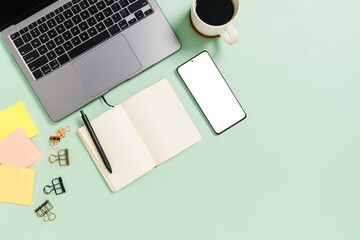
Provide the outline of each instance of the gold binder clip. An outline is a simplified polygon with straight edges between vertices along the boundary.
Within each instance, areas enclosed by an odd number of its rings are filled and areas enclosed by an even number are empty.
[[[60,166],[68,166],[69,164],[69,158],[68,149],[61,149],[59,150],[58,151],[58,155],[51,154],[49,157],[49,162],[52,163],[56,163],[54,162],[58,161]],[[51,157],[55,157],[55,158],[52,162]]]
[[[51,221],[55,220],[56,216],[55,214],[51,212],[51,210],[53,207],[53,205],[47,200],[37,208],[35,210],[36,215],[41,218],[42,217],[45,222]]]
[[[65,127],[67,128],[60,128],[57,130],[56,131],[59,137],[61,138],[65,137],[66,133],[66,132],[70,132],[71,130],[70,126]]]
[[[58,136],[50,136],[49,140],[50,142],[50,144],[49,144],[52,148],[53,150],[57,150],[58,148],[57,144],[60,142],[60,137]]]

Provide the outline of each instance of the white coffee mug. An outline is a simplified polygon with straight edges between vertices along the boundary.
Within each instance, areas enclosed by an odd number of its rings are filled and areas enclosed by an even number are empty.
[[[234,13],[231,19],[225,24],[217,26],[213,25],[210,25],[201,20],[199,16],[197,15],[196,10],[196,4],[197,0],[193,0],[191,10],[190,12],[191,22],[193,26],[198,32],[206,37],[212,38],[220,35],[227,43],[231,45],[235,43],[239,40],[239,37],[237,32],[232,23],[237,15],[240,9],[240,0],[230,0],[233,4],[234,8]]]

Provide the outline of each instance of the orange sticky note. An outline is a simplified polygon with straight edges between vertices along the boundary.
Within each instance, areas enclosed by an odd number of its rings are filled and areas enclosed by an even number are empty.
[[[29,139],[21,128],[18,128],[9,135],[0,141],[0,163],[4,165],[26,168],[30,166],[41,158],[43,155],[30,139]]]
[[[35,170],[33,169],[22,168],[0,165],[0,202],[15,203],[15,204],[30,205],[32,204],[33,188],[34,182]]]

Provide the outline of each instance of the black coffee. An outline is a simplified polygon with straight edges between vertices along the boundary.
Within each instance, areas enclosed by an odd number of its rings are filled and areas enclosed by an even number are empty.
[[[198,16],[199,16],[201,20],[210,25],[214,25],[217,26],[225,24],[230,21],[234,13],[234,7],[231,0],[197,0],[196,5],[196,12]]]

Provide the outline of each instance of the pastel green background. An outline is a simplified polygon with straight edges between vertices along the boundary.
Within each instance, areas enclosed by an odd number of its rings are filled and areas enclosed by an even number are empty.
[[[75,131],[82,123],[78,111],[58,123],[51,122],[3,43],[0,44],[0,110],[22,100],[41,133],[32,140],[46,156],[32,166],[36,172],[32,207],[0,203],[0,240],[27,239],[192,239],[299,240],[360,240],[359,148],[360,56],[359,0],[279,0],[275,1],[255,0],[242,0],[240,13],[234,24],[240,33],[240,42],[230,47],[222,39],[208,40],[195,35],[189,24],[188,15],[191,1],[158,0],[159,4],[183,45],[180,51],[109,92],[106,97],[110,103],[117,104],[166,76],[204,138],[200,142],[116,193],[112,193],[98,171]],[[248,118],[220,136],[215,135],[176,72],[177,66],[203,50],[208,50],[247,113]],[[53,153],[46,140],[59,128],[69,125],[73,129],[59,145],[70,149],[71,164],[68,168],[51,165],[46,157]],[[36,217],[33,210],[48,198],[52,204],[57,217],[54,222],[46,223]],[[63,177],[67,193],[62,195],[44,195],[41,189],[57,176]],[[96,100],[83,108],[91,119],[105,112],[109,108],[100,100]]]

